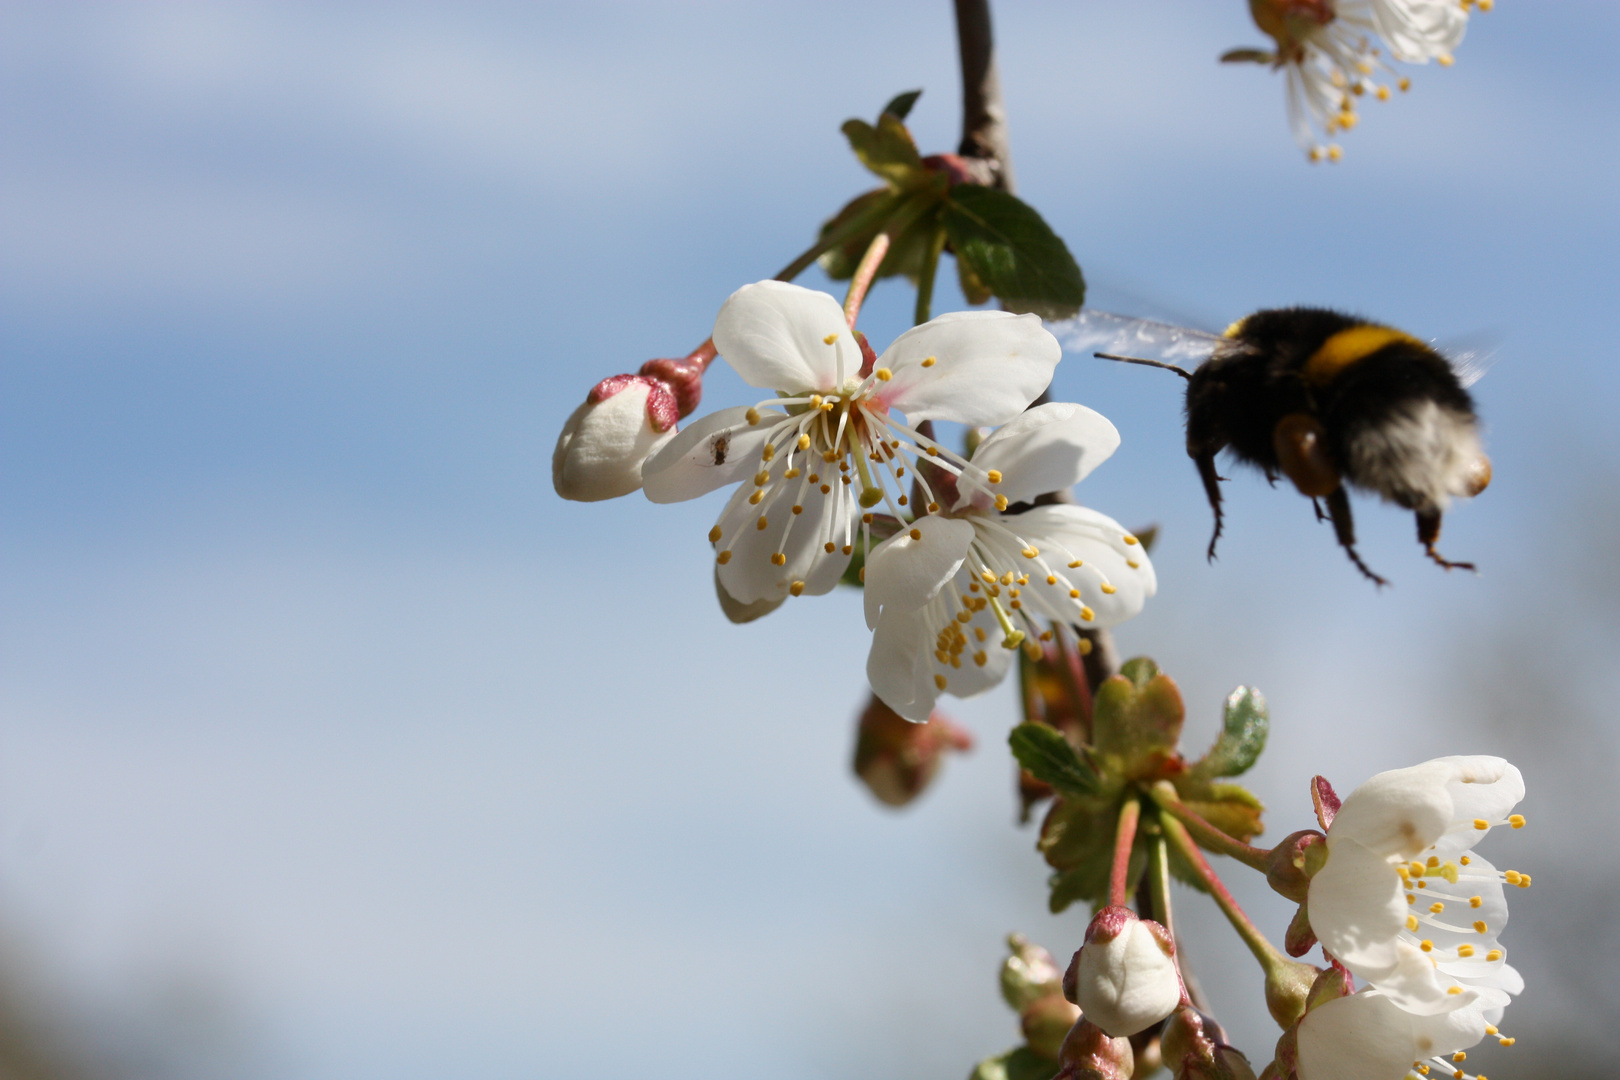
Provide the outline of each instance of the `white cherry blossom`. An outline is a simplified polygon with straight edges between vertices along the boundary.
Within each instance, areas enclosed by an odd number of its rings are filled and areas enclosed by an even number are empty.
[[[1433,1080],[1457,1070],[1454,1055],[1477,1044],[1487,1033],[1487,1026],[1476,1010],[1462,1008],[1431,1015],[1416,1015],[1403,1009],[1378,990],[1368,989],[1324,1003],[1308,1011],[1298,1024],[1295,1074],[1299,1080]],[[1441,1068],[1428,1067],[1427,1079],[1412,1067],[1427,1060]]]
[[[709,536],[716,550],[716,581],[728,611],[761,612],[789,596],[829,592],[847,569],[859,532],[870,527],[880,506],[896,521],[909,517],[909,492],[918,459],[926,458],[949,476],[969,471],[966,461],[915,430],[924,419],[975,425],[998,425],[1016,417],[1048,386],[1062,349],[1036,316],[994,311],[945,314],[902,334],[882,355],[867,363],[838,303],[825,293],[771,280],[740,288],[721,308],[713,336],[720,353],[749,385],[774,391],[771,399],[710,414],[689,425],[645,462],[641,473],[647,497],[659,503],[687,500],[729,484],[741,482]],[[970,474],[962,486],[975,492],[985,481]]]
[[[1525,819],[1511,812],[1525,792],[1519,769],[1497,757],[1445,757],[1408,768],[1380,773],[1352,792],[1334,816],[1326,834],[1327,861],[1310,881],[1307,902],[1310,924],[1324,950],[1404,1012],[1420,1017],[1462,1011],[1476,1017],[1481,1030],[1500,1036],[1495,1027],[1512,996],[1523,990],[1523,980],[1507,962],[1498,937],[1507,921],[1506,887],[1528,888],[1531,877],[1514,871],[1499,871],[1472,848],[1496,826],[1522,827]]]
[[[1140,919],[1131,909],[1113,905],[1103,908],[1092,920],[1077,958],[1076,998],[1084,1016],[1111,1037],[1129,1037],[1168,1017],[1185,998],[1174,954],[1174,945],[1168,931],[1156,921]]]
[[[1388,101],[1391,83],[1405,92],[1411,81],[1392,67],[1389,60],[1422,65],[1432,59],[1448,67],[1465,32],[1475,0],[1258,0],[1250,5],[1257,25],[1276,41],[1276,51],[1234,50],[1225,59],[1262,61],[1285,71],[1288,118],[1295,139],[1314,161],[1340,158],[1340,148],[1329,141],[1337,131],[1349,130],[1357,124],[1356,99],[1366,95]],[[1488,11],[1492,0],[1479,0],[1478,9]]]
[[[1138,540],[1112,519],[1091,509],[1065,504],[1028,506],[1038,495],[1075,485],[1117,448],[1120,435],[1105,417],[1076,403],[1050,403],[1028,411],[984,439],[965,468],[942,478],[926,469],[922,478],[930,510],[871,552],[865,568],[865,609],[874,636],[866,670],[875,693],[904,718],[924,722],[942,691],[966,698],[992,687],[1005,675],[1014,650],[1029,639],[1051,640],[1053,624],[1108,628],[1136,615],[1157,588],[1152,565]]]

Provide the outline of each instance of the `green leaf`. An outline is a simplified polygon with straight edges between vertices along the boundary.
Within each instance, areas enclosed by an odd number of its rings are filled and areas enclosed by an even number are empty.
[[[1193,767],[1193,771],[1207,777],[1238,776],[1252,767],[1264,749],[1269,731],[1269,715],[1265,699],[1259,690],[1240,686],[1227,697],[1225,705],[1223,728],[1210,750]]]
[[[1053,1080],[1060,1067],[1058,1063],[1041,1057],[1024,1045],[980,1062],[970,1076],[968,1080]]]
[[[957,259],[967,264],[974,277],[990,289],[1008,311],[1034,313],[1050,320],[1070,317],[1077,313],[1084,300],[1085,285],[1080,269],[1061,238],[1056,235],[1035,210],[1011,194],[988,187],[960,183],[949,190],[942,218]]]
[[[899,93],[885,105],[880,113],[892,115],[903,122],[906,118],[923,91],[920,89]]]
[[[928,257],[931,239],[938,226],[937,199],[925,193],[903,194],[887,188],[878,188],[856,197],[823,225],[820,235],[824,236],[862,215],[871,214],[871,226],[858,230],[820,256],[818,264],[834,280],[849,280],[876,234],[897,219],[910,219],[893,238],[889,250],[877,272],[878,279],[901,275],[916,279]]]
[[[1072,794],[1092,794],[1099,788],[1096,774],[1079,757],[1061,732],[1044,724],[1026,722],[1013,729],[1008,741],[1019,763],[1038,779],[1048,784],[1061,793]]]
[[[1123,665],[1120,674],[1105,680],[1094,697],[1093,740],[1099,759],[1111,769],[1117,768],[1124,777],[1143,779],[1159,774],[1175,756],[1186,709],[1175,681],[1160,672],[1156,664],[1145,658],[1136,658]]]
[[[847,120],[841,129],[861,163],[898,189],[913,187],[925,182],[928,175],[921,162],[921,157],[909,132],[899,118],[889,113],[882,114],[875,126],[858,119]]]

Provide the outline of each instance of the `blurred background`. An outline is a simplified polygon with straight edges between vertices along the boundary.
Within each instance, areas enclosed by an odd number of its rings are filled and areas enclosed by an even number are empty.
[[[650,1073],[669,1078],[954,1078],[1020,1039],[995,985],[1006,932],[1019,929],[1064,957],[1078,945],[1085,914],[1049,915],[1033,827],[1019,829],[1004,735],[1014,718],[1010,687],[949,709],[981,742],[904,812],[880,807],[848,772],[867,641],[854,593],[794,603],[756,625],[730,626],[713,603],[705,534],[719,505],[565,504],[552,493],[547,463],[559,424],[598,378],[695,347],[732,289],[775,272],[849,196],[872,185],[837,130],[907,88],[926,89],[911,119],[924,153],[956,148],[959,83],[948,3],[647,2],[466,7],[295,5],[6,5],[0,16],[0,1039],[4,1076],[53,1077],[489,1078]],[[1159,597],[1118,635],[1124,655],[1151,653],[1183,686],[1193,751],[1213,736],[1222,696],[1243,682],[1272,701],[1273,745],[1251,775],[1275,838],[1311,823],[1307,778],[1323,771],[1345,792],[1374,772],[1448,753],[1502,753],[1524,768],[1530,829],[1493,839],[1487,855],[1535,875],[1505,938],[1530,987],[1507,1017],[1518,1046],[1469,1058],[1490,1076],[1610,1075],[1620,994],[1600,966],[1620,950],[1615,788],[1620,594],[1616,334],[1620,10],[1606,0],[1508,1],[1473,22],[1454,69],[1416,69],[1410,95],[1368,106],[1339,166],[1308,166],[1288,135],[1277,75],[1214,62],[1227,47],[1262,44],[1241,0],[1004,3],[994,11],[1019,189],[1070,243],[1102,308],[1221,326],[1261,305],[1332,303],[1437,339],[1499,342],[1498,363],[1476,390],[1496,470],[1492,489],[1447,517],[1443,551],[1483,571],[1447,574],[1424,561],[1408,514],[1359,502],[1362,553],[1394,586],[1378,593],[1351,568],[1302,498],[1237,475],[1220,562],[1204,563],[1210,513],[1181,444],[1179,379],[1078,357],[1061,365],[1053,391],[1110,415],[1125,444],[1078,494],[1133,528],[1158,523]],[[1264,1062],[1275,1039],[1252,962],[1201,897],[1178,907],[1191,958],[1239,1046]],[[877,287],[862,322],[879,347],[907,324],[910,291],[893,281]],[[1279,939],[1291,909],[1232,867],[1239,896]],[[742,384],[717,364],[704,406],[743,402]]]

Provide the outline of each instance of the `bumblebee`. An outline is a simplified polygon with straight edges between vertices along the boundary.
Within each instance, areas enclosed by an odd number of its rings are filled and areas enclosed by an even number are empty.
[[[1479,374],[1401,330],[1321,308],[1297,307],[1257,311],[1218,335],[1088,311],[1056,330],[1070,349],[1105,347],[1094,354],[1103,358],[1166,368],[1186,377],[1187,452],[1195,462],[1216,521],[1207,554],[1212,561],[1223,526],[1222,497],[1215,459],[1221,450],[1262,471],[1273,486],[1283,476],[1313,502],[1318,519],[1331,521],[1337,540],[1357,568],[1377,585],[1387,584],[1358,555],[1347,486],[1368,492],[1415,513],[1418,540],[1431,559],[1444,568],[1474,569],[1472,564],[1447,560],[1436,549],[1444,513],[1452,497],[1477,495],[1492,478],[1468,387]],[[1202,359],[1191,372],[1170,360]]]

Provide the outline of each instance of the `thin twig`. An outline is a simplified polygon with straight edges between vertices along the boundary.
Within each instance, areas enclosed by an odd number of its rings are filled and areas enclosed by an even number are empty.
[[[963,84],[963,134],[958,153],[972,163],[984,162],[986,174],[980,182],[1011,192],[1015,188],[1006,123],[1006,115],[995,57],[989,0],[954,0]]]

